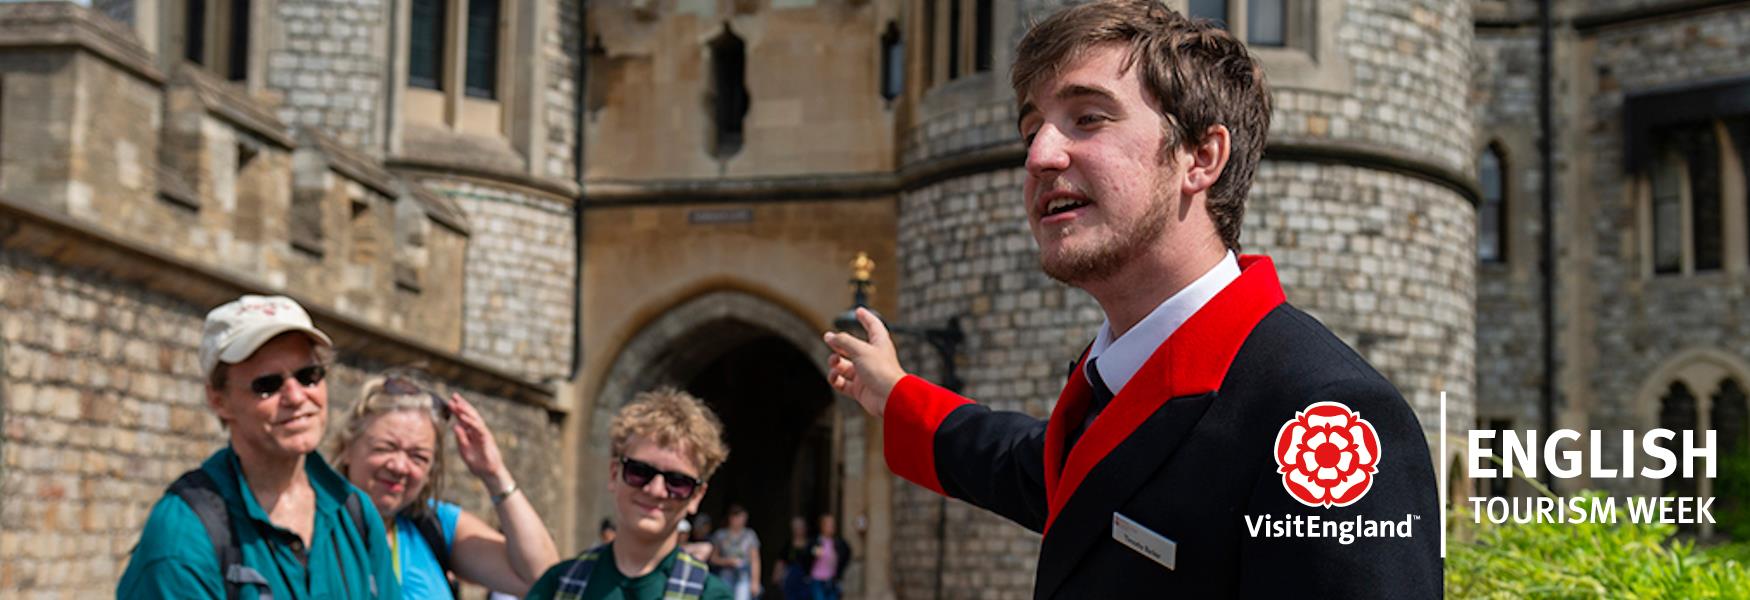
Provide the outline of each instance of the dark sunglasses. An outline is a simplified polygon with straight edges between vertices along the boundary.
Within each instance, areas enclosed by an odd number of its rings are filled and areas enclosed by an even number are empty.
[[[441,421],[447,421],[451,419],[451,413],[448,403],[437,394],[426,389],[411,380],[401,376],[389,376],[385,381],[382,389],[384,394],[394,396],[411,396],[424,395],[428,397],[431,411]]]
[[[638,488],[644,488],[655,476],[662,476],[669,499],[686,500],[696,493],[701,484],[697,478],[680,473],[660,470],[647,463],[623,456],[620,460],[623,481],[628,485]]]
[[[251,391],[259,397],[264,399],[272,396],[281,390],[286,380],[286,375],[282,373],[275,373],[260,376],[252,380],[249,385]],[[326,374],[326,368],[321,365],[310,365],[291,372],[291,377],[304,387],[312,387],[322,382]]]

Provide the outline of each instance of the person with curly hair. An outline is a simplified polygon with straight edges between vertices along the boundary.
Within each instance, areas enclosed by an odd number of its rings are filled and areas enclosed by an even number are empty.
[[[611,453],[608,488],[613,497],[618,532],[613,541],[590,549],[547,570],[526,597],[533,600],[730,600],[732,591],[711,573],[706,564],[681,549],[676,532],[685,515],[696,512],[713,473],[729,457],[720,420],[701,400],[682,391],[666,388],[640,394],[620,409],[610,425]]]

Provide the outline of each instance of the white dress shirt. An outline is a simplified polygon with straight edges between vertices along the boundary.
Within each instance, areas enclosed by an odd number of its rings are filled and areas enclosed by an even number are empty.
[[[1105,321],[1088,353],[1089,359],[1098,358],[1097,368],[1102,379],[1114,395],[1118,394],[1146,361],[1175,331],[1210,300],[1241,274],[1235,254],[1230,249],[1221,261],[1189,285],[1171,296],[1156,307],[1151,313],[1120,337],[1113,339],[1110,320]]]

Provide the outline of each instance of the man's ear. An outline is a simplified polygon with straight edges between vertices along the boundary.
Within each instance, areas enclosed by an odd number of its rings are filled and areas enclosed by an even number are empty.
[[[1202,141],[1192,146],[1187,147],[1189,155],[1182,188],[1182,193],[1187,196],[1192,196],[1209,190],[1221,176],[1229,157],[1231,139],[1229,130],[1223,125],[1211,125],[1204,133]]]
[[[228,423],[231,419],[229,408],[227,404],[225,396],[221,389],[214,388],[210,382],[204,386],[207,402],[211,410],[220,418],[223,423]]]

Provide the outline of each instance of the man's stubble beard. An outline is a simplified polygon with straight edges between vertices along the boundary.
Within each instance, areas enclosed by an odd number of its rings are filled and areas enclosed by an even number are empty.
[[[1094,241],[1092,247],[1072,248],[1061,246],[1058,255],[1052,256],[1042,250],[1039,256],[1041,269],[1053,279],[1072,286],[1081,287],[1085,284],[1106,280],[1117,274],[1126,264],[1145,253],[1163,234],[1172,202],[1167,199],[1161,184],[1157,185],[1155,194],[1142,218],[1133,221],[1108,224],[1114,229],[1114,235]]]

